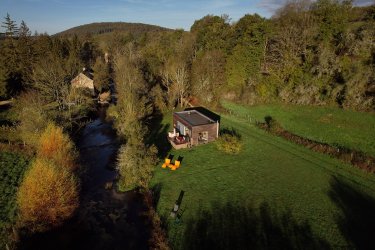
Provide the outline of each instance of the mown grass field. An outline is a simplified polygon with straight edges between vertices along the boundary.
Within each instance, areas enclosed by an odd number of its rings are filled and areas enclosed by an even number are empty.
[[[222,102],[223,106],[237,115],[249,119],[263,121],[265,116],[269,115],[281,124],[283,128],[293,133],[306,138],[320,142],[327,143],[331,145],[339,145],[347,148],[359,150],[375,157],[375,114],[345,110],[332,107],[324,107],[302,106],[280,104],[270,105],[262,105],[250,107],[246,107],[228,102]]]
[[[157,166],[151,185],[154,189],[157,198],[157,211],[165,220],[171,245],[177,249],[196,249],[200,248],[223,249],[264,248],[338,248],[375,246],[373,241],[375,229],[375,176],[322,154],[317,153],[266,133],[243,119],[229,115],[222,117],[221,126],[234,129],[241,134],[244,145],[243,151],[238,155],[227,155],[217,150],[214,143],[185,150],[171,151],[176,158],[180,155],[184,157],[181,168],[174,172],[161,168],[161,163]],[[168,216],[179,194],[183,189],[185,193],[181,206],[181,218],[176,221]],[[361,144],[360,138],[372,139],[367,126],[355,131],[363,131],[363,135],[356,137],[360,145],[374,145],[374,141]],[[254,113],[260,120],[270,110],[284,114],[273,107],[263,107],[264,113],[260,108]],[[286,114],[282,117],[274,116],[287,128],[288,119],[294,119]],[[317,109],[317,114],[303,115],[311,120],[324,115],[323,110]],[[340,131],[335,118],[328,125],[337,131]],[[251,110],[237,106],[237,110],[253,114]],[[355,120],[364,114],[348,113]],[[163,121],[166,125],[170,122],[171,116],[167,114]],[[316,131],[322,134],[321,129],[312,128],[309,133],[313,135]],[[295,120],[291,127],[304,127]],[[294,117],[298,117],[296,108]],[[346,117],[343,112],[339,117]],[[349,125],[343,129],[349,130]],[[315,112],[310,108],[311,113]]]

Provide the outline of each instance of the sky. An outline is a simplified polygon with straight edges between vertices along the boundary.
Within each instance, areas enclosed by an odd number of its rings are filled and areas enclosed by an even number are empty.
[[[228,14],[234,22],[246,14],[250,14],[257,13],[264,17],[269,17],[273,15],[274,11],[283,5],[286,0],[187,0],[183,1],[179,0],[0,0],[0,17],[4,17],[9,13],[12,19],[19,24],[23,19],[32,31],[45,32],[52,34],[80,25],[96,22],[115,22],[119,21],[126,22],[152,24],[170,28],[182,28],[185,30],[189,30],[194,21],[199,19],[206,15],[211,14],[217,15]],[[371,4],[374,0],[357,0],[355,4],[360,5]]]

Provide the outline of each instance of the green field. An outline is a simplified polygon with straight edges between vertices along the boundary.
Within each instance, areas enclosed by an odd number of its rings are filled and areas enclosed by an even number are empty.
[[[282,104],[274,105],[262,105],[251,107],[245,107],[229,102],[222,102],[223,106],[232,112],[232,114],[254,121],[264,121],[264,117],[269,115],[281,124],[283,128],[293,133],[306,138],[316,141],[330,144],[343,146],[347,148],[359,150],[375,157],[375,114],[351,111],[330,107],[299,106]]]
[[[16,219],[16,196],[18,187],[22,179],[22,177],[28,165],[28,159],[23,156],[19,154],[6,152],[0,152],[0,249],[5,249],[5,246],[9,232],[9,228],[15,223]]]
[[[157,166],[151,185],[157,198],[157,210],[160,216],[165,219],[171,245],[177,249],[202,249],[284,248],[310,248],[315,249],[332,248],[362,248],[368,246],[374,247],[375,217],[375,176],[326,156],[307,149],[266,133],[240,117],[222,116],[221,126],[234,129],[241,134],[245,149],[237,156],[227,155],[217,150],[214,143],[185,150],[172,151],[176,158],[180,155],[184,157],[181,168],[174,172]],[[271,110],[275,112],[268,115],[274,115],[287,129],[294,127],[299,128],[297,120],[287,128],[288,115],[276,116],[284,113],[273,106],[258,108],[256,112],[251,109],[242,109],[236,106],[237,111],[253,114],[259,119]],[[181,190],[186,191],[181,206],[181,218],[176,221],[170,218],[169,214]],[[318,108],[312,117],[321,117],[324,112]],[[357,141],[363,146],[375,144],[374,140],[365,142]],[[348,112],[356,119],[365,115]],[[163,117],[166,124],[170,121],[171,115]],[[312,125],[304,121],[306,132]],[[311,128],[310,135],[317,131],[322,134],[319,129]],[[361,131],[370,138],[368,131],[363,127]],[[328,124],[334,129],[336,118]],[[302,116],[315,120],[301,111]],[[346,114],[342,113],[338,117],[344,118]],[[296,117],[298,109],[294,107],[295,113]],[[307,108],[313,113],[313,108]]]

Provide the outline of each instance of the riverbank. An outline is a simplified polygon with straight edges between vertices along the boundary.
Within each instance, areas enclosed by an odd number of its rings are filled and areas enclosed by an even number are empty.
[[[86,125],[77,138],[77,147],[79,151],[82,168],[81,179],[81,193],[80,205],[73,218],[60,227],[50,231],[21,239],[19,249],[148,249],[148,241],[150,237],[150,228],[148,219],[146,215],[147,207],[144,202],[144,198],[140,193],[133,191],[119,194],[111,183],[115,183],[117,176],[115,169],[115,164],[119,143],[111,123],[105,120],[106,108],[99,108],[96,119]]]

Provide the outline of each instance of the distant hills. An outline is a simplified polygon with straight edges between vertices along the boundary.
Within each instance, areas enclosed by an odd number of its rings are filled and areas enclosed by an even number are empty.
[[[171,30],[166,28],[154,25],[138,23],[114,22],[102,22],[98,23],[94,23],[77,26],[61,32],[54,35],[57,36],[70,36],[74,35],[81,36],[89,34],[92,35],[96,35],[114,32],[118,31],[121,32],[128,32],[135,36],[138,36],[148,32],[166,31]]]

